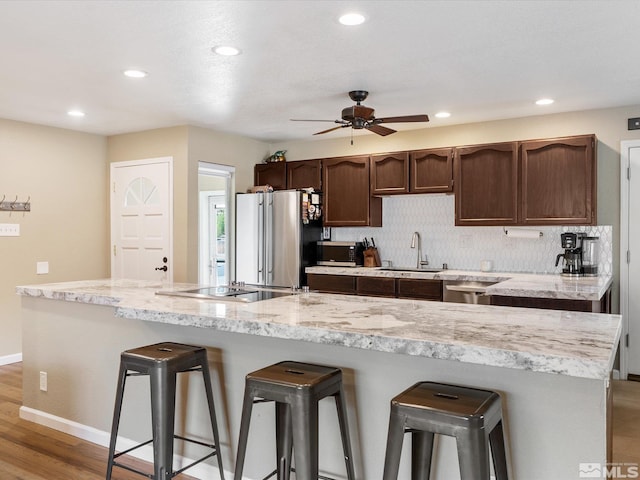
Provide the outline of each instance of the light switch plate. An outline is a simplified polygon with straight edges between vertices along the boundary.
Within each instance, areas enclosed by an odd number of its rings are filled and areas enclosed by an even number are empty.
[[[20,236],[20,225],[18,224],[0,224],[0,236]]]
[[[46,260],[42,262],[37,262],[36,267],[36,274],[40,275],[43,274],[48,274],[49,272],[49,264]]]

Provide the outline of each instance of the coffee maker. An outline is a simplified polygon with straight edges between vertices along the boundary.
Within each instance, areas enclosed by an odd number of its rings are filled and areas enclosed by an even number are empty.
[[[555,265],[558,266],[560,258],[564,258],[564,261],[562,273],[563,276],[582,276],[584,273],[582,263],[582,246],[585,235],[584,233],[576,232],[566,232],[561,234],[561,246],[565,249],[564,253],[557,255]]]

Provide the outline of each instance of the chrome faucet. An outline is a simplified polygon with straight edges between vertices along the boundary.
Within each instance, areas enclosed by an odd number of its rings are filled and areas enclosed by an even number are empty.
[[[415,249],[417,245],[417,255],[416,268],[419,269],[429,264],[427,260],[422,260],[422,254],[421,237],[419,232],[414,232],[412,238],[411,245],[411,249]]]

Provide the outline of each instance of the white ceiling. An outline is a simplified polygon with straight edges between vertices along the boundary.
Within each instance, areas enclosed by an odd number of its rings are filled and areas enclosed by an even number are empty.
[[[231,1],[160,1],[148,0],[108,1],[0,1],[0,117],[106,135],[189,124],[271,141],[312,138],[312,133],[329,128],[332,124],[289,122],[291,118],[338,119],[342,108],[353,105],[346,92],[357,88],[371,91],[365,105],[375,108],[377,117],[427,113],[431,118],[429,127],[560,112],[640,104],[640,1],[397,1],[283,1],[279,0]],[[343,27],[336,18],[347,11],[359,11],[368,21],[358,27]],[[230,58],[213,55],[210,47],[227,43],[241,48],[242,55]],[[135,80],[122,76],[122,70],[135,67],[150,72],[148,78]],[[547,108],[533,105],[539,97],[553,97],[557,101]],[[86,111],[85,118],[71,118],[65,114],[72,107]],[[452,112],[448,120],[435,119],[434,114],[442,109]],[[424,128],[425,124],[391,124],[392,128]],[[326,136],[348,135],[350,129],[341,129]]]

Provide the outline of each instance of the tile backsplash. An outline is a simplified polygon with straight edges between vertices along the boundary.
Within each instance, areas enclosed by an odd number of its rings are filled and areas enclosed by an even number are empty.
[[[382,260],[392,262],[393,266],[415,267],[417,258],[417,249],[410,249],[413,232],[419,232],[422,240],[422,253],[427,255],[429,266],[441,267],[445,262],[449,269],[479,270],[483,260],[493,261],[493,271],[547,273],[559,273],[562,269],[562,261],[555,267],[556,256],[564,251],[560,245],[560,233],[567,231],[585,232],[590,236],[597,236],[600,240],[600,258],[599,269],[601,273],[612,274],[612,226],[577,226],[505,227],[512,230],[530,230],[542,232],[543,236],[535,238],[520,238],[506,237],[503,227],[455,227],[454,222],[454,195],[408,195],[387,197],[383,198],[383,227],[332,228],[332,240],[361,240],[365,237],[374,238]]]

